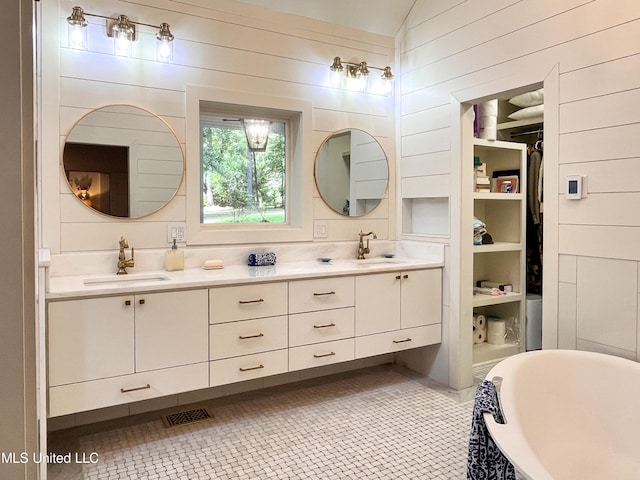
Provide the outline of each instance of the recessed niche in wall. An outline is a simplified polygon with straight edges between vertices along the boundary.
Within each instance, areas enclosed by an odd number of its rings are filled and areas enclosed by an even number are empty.
[[[435,197],[431,198],[413,198],[403,199],[403,204],[402,209],[403,213],[402,232],[405,234],[410,234],[440,236],[449,236],[450,232],[450,216],[449,197]]]

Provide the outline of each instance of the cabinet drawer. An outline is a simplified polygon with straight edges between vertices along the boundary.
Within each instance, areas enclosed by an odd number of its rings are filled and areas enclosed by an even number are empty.
[[[210,359],[215,360],[231,357],[252,354],[272,350],[287,348],[287,316],[280,316],[240,321],[228,323],[211,325],[209,331]]]
[[[354,277],[333,277],[308,280],[295,281],[289,283],[289,313],[297,313],[354,306]]]
[[[214,361],[210,362],[210,386],[222,385],[247,380],[288,372],[288,358],[287,349],[283,349],[274,351]]]
[[[354,336],[354,318],[355,316],[354,307],[289,315],[289,345],[293,347],[310,344],[343,339]]]
[[[357,337],[355,341],[355,358],[361,358],[400,351],[418,347],[440,343],[441,341],[441,323],[431,325],[406,329],[361,337]]]
[[[214,324],[238,320],[283,315],[287,315],[287,283],[283,282],[213,288],[209,290],[210,306],[210,323]]]
[[[49,388],[49,417],[52,417],[148,399],[208,387],[208,362],[195,364],[92,381],[53,387]]]
[[[352,360],[354,359],[354,338],[297,347],[289,349],[289,370],[291,371],[321,366]]]

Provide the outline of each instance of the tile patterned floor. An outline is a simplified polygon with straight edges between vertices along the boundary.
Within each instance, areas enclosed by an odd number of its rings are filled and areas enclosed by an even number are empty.
[[[461,401],[459,396],[396,367],[384,366],[348,373],[310,383],[302,383],[238,395],[206,404],[215,417],[198,423],[165,429],[160,419],[123,427],[117,427],[79,437],[60,435],[50,441],[50,451],[65,453],[70,450],[99,455],[99,463],[78,465],[49,465],[49,480],[145,479],[154,480],[236,479],[240,480],[269,479],[427,479],[451,480],[465,478],[467,446],[473,403],[471,394]]]

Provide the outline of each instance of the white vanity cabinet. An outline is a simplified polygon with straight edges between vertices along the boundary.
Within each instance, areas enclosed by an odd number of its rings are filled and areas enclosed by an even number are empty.
[[[289,283],[289,370],[291,371],[337,363],[354,359],[354,348],[355,294],[354,289],[355,281],[353,276],[346,276],[294,281]]]
[[[207,387],[208,383],[207,370],[208,351],[207,328],[208,303],[206,290],[155,293],[50,302],[48,306],[48,349],[49,415],[53,416],[109,406]]]
[[[342,274],[339,262],[334,271],[332,264],[320,275],[309,275],[296,268],[290,276],[281,275],[273,281],[235,274],[229,269],[230,278],[210,285],[204,280],[191,287],[173,284],[165,290],[135,291],[126,295],[109,292],[101,296],[96,289],[82,297],[78,290],[48,300],[48,377],[49,413],[52,417],[312,368],[438,343],[441,338],[441,268],[409,267],[403,271],[395,271],[385,264],[384,271],[361,270],[359,265]]]
[[[288,371],[287,298],[287,282],[274,282],[214,288],[209,290],[210,306],[209,320],[210,368],[210,385],[215,386],[282,373]]]
[[[356,317],[355,324],[356,345],[355,356],[359,358],[413,348],[441,342],[441,269],[426,269],[401,272],[382,273],[357,276],[355,284]]]

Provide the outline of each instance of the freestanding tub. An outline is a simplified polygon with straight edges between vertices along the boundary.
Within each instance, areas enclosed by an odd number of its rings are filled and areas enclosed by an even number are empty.
[[[499,385],[499,397],[506,424],[497,424],[490,414],[483,414],[488,430],[500,449],[524,478],[532,480],[596,479],[601,480],[640,479],[640,363],[604,354],[569,350],[544,350],[524,353],[507,358],[492,368],[485,378]]]

